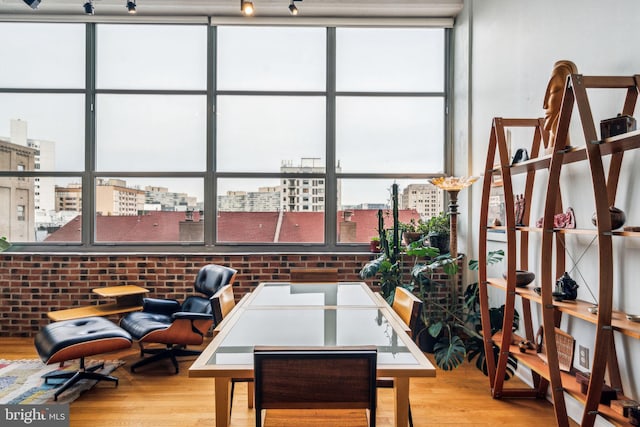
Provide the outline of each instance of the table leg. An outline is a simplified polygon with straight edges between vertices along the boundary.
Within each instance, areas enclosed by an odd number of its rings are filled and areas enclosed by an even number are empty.
[[[394,400],[395,422],[395,427],[404,427],[408,426],[409,395],[409,377],[394,377]]]
[[[228,427],[230,424],[230,394],[231,378],[225,377],[215,377],[215,415],[216,427]]]

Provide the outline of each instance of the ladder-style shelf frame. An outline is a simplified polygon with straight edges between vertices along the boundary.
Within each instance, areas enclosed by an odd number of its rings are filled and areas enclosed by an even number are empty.
[[[640,340],[640,324],[627,320],[624,313],[613,309],[613,272],[612,236],[640,237],[638,232],[612,231],[609,210],[615,203],[624,152],[640,148],[640,130],[604,139],[598,138],[586,89],[627,89],[621,114],[633,116],[640,86],[640,76],[587,76],[572,74],[567,78],[556,135],[551,154],[539,156],[540,142],[546,138],[541,119],[509,119],[497,118],[493,120],[485,170],[480,220],[479,257],[480,302],[486,354],[493,354],[492,345],[498,345],[501,350],[496,364],[490,356],[486,361],[493,398],[512,397],[544,397],[549,384],[558,426],[569,426],[564,397],[565,391],[585,404],[581,425],[592,426],[598,413],[619,424],[629,425],[628,420],[599,402],[605,377],[620,397],[624,398],[614,342],[614,331]],[[595,315],[588,310],[593,304],[585,301],[559,302],[552,298],[556,276],[565,270],[565,235],[580,234],[597,236],[598,270],[598,309]],[[562,313],[596,325],[593,362],[587,394],[581,394],[573,374],[560,371],[554,329],[559,327]],[[597,229],[554,229],[554,215],[563,211],[560,187],[560,176],[563,165],[585,161],[589,168],[597,218]],[[530,202],[536,171],[547,170],[546,192],[542,227],[532,227],[529,202],[524,213],[524,225],[515,224],[512,176],[526,173],[525,199]],[[536,354],[521,353],[513,341],[511,330],[516,296],[521,297],[525,338],[533,342],[530,301],[540,306],[548,361],[544,364]],[[515,288],[515,269],[527,269],[529,233],[541,233],[541,253],[557,256],[541,256],[539,284],[541,296],[527,288]],[[513,126],[536,126],[531,148],[532,156],[530,160],[510,165],[504,128]],[[506,278],[487,278],[487,231],[502,230],[506,235]],[[531,370],[535,386],[530,389],[513,389],[503,387],[508,356],[514,357]],[[488,226],[489,196],[493,179],[497,173],[501,176],[504,191],[506,224],[502,226]],[[505,307],[502,331],[492,336],[488,315],[488,285],[505,291]],[[577,109],[584,136],[584,146],[574,147],[567,145],[570,124],[574,105]],[[610,156],[608,173],[603,164],[603,156]],[[519,251],[516,235],[520,237]],[[500,163],[495,166],[496,154]],[[519,253],[519,268],[516,262]]]

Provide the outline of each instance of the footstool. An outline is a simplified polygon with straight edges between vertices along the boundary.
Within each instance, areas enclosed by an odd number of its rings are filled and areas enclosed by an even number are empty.
[[[89,317],[85,318],[61,321],[52,323],[44,327],[35,337],[35,347],[42,361],[47,364],[60,363],[75,359],[80,359],[80,369],[75,372],[54,372],[45,376],[45,384],[50,379],[69,378],[55,393],[53,400],[57,400],[58,396],[81,379],[106,380],[114,382],[118,386],[118,378],[93,371],[103,368],[104,363],[100,363],[90,367],[85,367],[84,357],[129,348],[132,344],[132,337],[124,330],[111,321],[101,317]]]

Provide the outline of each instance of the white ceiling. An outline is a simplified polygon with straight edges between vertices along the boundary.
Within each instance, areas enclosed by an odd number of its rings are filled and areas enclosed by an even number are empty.
[[[298,17],[357,17],[361,18],[376,17],[408,17],[412,18],[455,17],[461,9],[463,0],[403,0],[395,1],[373,0],[302,0],[295,3],[300,12]],[[138,17],[200,17],[204,16],[221,17],[240,17],[240,0],[137,0]],[[87,0],[42,0],[38,10],[33,10],[21,0],[0,0],[0,17],[6,19],[14,16],[21,19],[34,19],[57,16],[84,16],[83,4]],[[252,0],[256,9],[256,17],[289,17],[288,7],[290,0]],[[95,18],[103,17],[127,17],[126,0],[94,0]]]

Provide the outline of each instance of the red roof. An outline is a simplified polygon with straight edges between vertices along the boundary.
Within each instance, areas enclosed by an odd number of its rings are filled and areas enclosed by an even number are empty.
[[[278,228],[279,212],[219,212],[218,217],[218,241],[223,242],[254,243],[321,243],[324,239],[324,212],[283,212],[278,237],[275,232]],[[197,229],[199,217],[195,215],[194,221],[187,221],[185,212],[153,211],[138,216],[96,216],[96,242],[180,242],[180,224],[184,225],[194,224]],[[371,237],[376,236],[378,223],[377,210],[349,210],[350,216],[349,221],[355,223],[355,241],[364,243],[369,241]],[[47,237],[46,242],[81,242],[81,215],[79,215],[58,230]],[[413,210],[399,210],[399,221],[408,222],[412,219],[419,220],[419,214]],[[385,228],[390,228],[392,224],[390,211],[384,211]],[[337,216],[338,230],[341,222],[345,220],[345,212],[340,211]]]
[[[217,235],[217,240],[223,242],[248,242],[252,243],[269,242],[273,242],[276,230],[277,223],[279,212],[219,212],[218,216]]]

